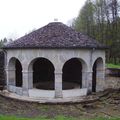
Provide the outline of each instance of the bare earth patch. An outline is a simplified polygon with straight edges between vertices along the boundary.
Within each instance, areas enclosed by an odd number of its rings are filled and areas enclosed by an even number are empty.
[[[16,100],[5,98],[1,96],[0,97],[0,114],[5,115],[14,115],[22,117],[32,117],[45,116],[49,118],[52,118],[58,115],[62,115],[70,117],[74,117],[79,119],[82,118],[87,118],[104,117],[120,117],[120,90],[113,90],[109,91],[109,94],[101,98],[97,101],[92,103],[81,103],[77,104],[61,105],[49,105],[34,103],[24,102]]]

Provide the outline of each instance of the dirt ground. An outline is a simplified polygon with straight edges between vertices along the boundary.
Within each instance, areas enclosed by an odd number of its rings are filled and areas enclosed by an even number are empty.
[[[34,103],[24,102],[16,100],[14,100],[2,97],[1,95],[0,98],[0,114],[5,115],[15,115],[21,117],[35,117],[44,116],[48,118],[52,118],[58,115],[63,115],[69,117],[74,117],[79,119],[82,118],[86,118],[103,117],[120,117],[120,90],[111,90],[107,95],[101,98],[97,101],[92,103],[85,103],[62,105],[49,105]]]

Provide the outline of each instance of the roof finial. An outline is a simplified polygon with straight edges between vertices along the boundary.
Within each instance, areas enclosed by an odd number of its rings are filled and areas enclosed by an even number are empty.
[[[58,22],[58,18],[54,18],[54,22]]]

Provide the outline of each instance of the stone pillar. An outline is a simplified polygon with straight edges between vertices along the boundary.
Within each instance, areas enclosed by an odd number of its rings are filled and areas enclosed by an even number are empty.
[[[96,80],[96,84],[97,82],[96,87],[96,91],[98,92],[99,91],[103,91],[104,90],[105,82],[105,71],[102,69],[103,70],[97,69]]]
[[[87,88],[88,87],[87,78],[87,72],[84,72],[83,70],[82,75],[82,88]]]
[[[92,92],[92,72],[90,71],[84,72],[83,70],[82,75],[82,88],[87,88],[88,89],[88,93]]]
[[[16,78],[15,71],[17,70],[13,69],[8,69],[6,70],[7,74],[7,85],[11,85],[15,86],[15,76]]]
[[[8,79],[9,75],[8,76],[9,71],[7,67],[5,68],[6,76],[6,82],[7,88],[9,84],[8,85],[9,81],[9,77]]]
[[[29,87],[28,76],[28,71],[22,71],[23,79],[23,87],[22,85],[23,89],[23,95],[28,96],[29,95],[28,91]]]
[[[89,94],[91,91],[92,93],[92,72],[90,71],[88,72],[87,73],[87,82],[88,80],[87,84],[88,88],[87,86]]]
[[[58,71],[55,71],[55,98],[62,98],[63,97],[62,92],[62,72]]]
[[[28,88],[31,89],[33,88],[33,71],[28,71]]]

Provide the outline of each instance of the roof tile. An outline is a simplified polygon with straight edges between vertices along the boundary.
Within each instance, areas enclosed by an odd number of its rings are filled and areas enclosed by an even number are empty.
[[[8,44],[3,47],[7,49],[24,48],[105,48],[105,46],[101,44],[97,41],[89,37],[88,36],[76,31],[70,27],[62,23],[58,22],[52,22],[54,23],[49,23],[49,24],[43,27],[28,34]]]

